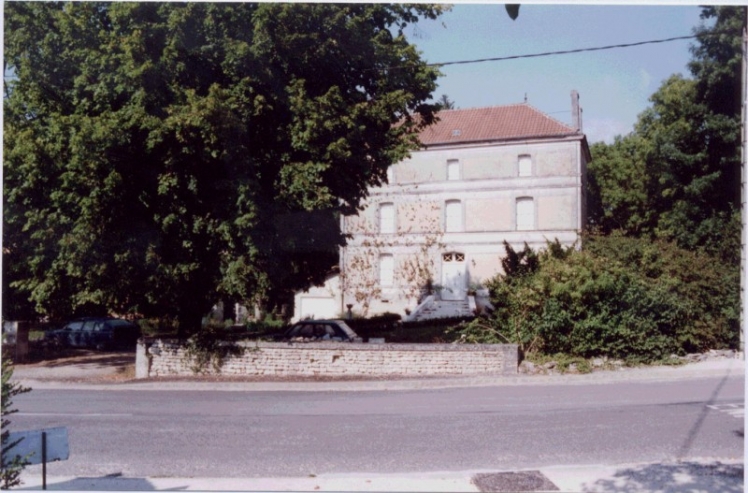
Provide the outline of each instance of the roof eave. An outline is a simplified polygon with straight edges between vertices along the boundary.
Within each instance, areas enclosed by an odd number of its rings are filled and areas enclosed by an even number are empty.
[[[422,149],[427,149],[433,147],[451,146],[460,145],[473,145],[494,143],[496,144],[509,143],[513,143],[525,141],[547,141],[562,139],[575,138],[572,140],[584,140],[586,143],[586,138],[585,134],[574,132],[572,133],[554,134],[550,135],[526,136],[522,136],[509,138],[493,139],[461,140],[457,141],[441,142],[426,144],[421,144]]]

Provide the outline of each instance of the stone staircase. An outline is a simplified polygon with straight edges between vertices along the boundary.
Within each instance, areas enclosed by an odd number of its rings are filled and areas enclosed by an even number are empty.
[[[430,296],[426,301],[419,306],[406,320],[409,321],[416,321],[442,318],[465,317],[470,317],[474,315],[474,311],[475,303],[472,296],[466,299],[457,301],[440,300]]]

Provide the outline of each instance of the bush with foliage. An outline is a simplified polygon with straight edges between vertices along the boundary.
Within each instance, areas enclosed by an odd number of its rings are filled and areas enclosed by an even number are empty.
[[[583,251],[561,246],[558,241],[548,244],[545,251],[536,254],[527,246],[519,253],[505,243],[507,254],[502,264],[505,272],[487,283],[495,310],[490,317],[481,317],[455,329],[463,342],[517,343],[522,351],[549,354],[561,353],[584,358],[606,356],[631,362],[646,362],[664,359],[670,355],[736,346],[738,334],[738,281],[731,269],[705,254],[686,251],[671,243],[614,236],[588,238]]]
[[[27,457],[22,457],[12,452],[13,448],[18,445],[19,441],[11,441],[9,428],[10,420],[6,417],[18,411],[12,407],[12,400],[14,396],[24,393],[29,392],[31,389],[11,381],[13,373],[13,366],[10,360],[6,358],[2,362],[2,378],[1,425],[1,443],[2,451],[0,457],[0,489],[9,489],[21,484],[20,475],[24,467],[28,464]]]
[[[209,370],[209,364],[216,373],[220,373],[223,365],[227,358],[234,357],[240,357],[244,354],[245,348],[226,339],[231,339],[231,335],[227,333],[224,327],[220,325],[208,324],[207,326],[187,339],[186,345],[185,358],[191,365],[192,373],[199,374],[204,373]]]

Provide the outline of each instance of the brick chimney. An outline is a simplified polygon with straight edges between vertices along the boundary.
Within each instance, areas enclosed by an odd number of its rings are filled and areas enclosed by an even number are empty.
[[[582,133],[582,111],[579,105],[579,95],[576,90],[572,90],[571,94],[572,110],[572,127],[578,132]]]

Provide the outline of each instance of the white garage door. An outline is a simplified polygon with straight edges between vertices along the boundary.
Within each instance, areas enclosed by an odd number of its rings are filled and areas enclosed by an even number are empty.
[[[320,297],[301,297],[301,318],[328,319],[337,317],[340,310],[336,300],[332,298]]]

